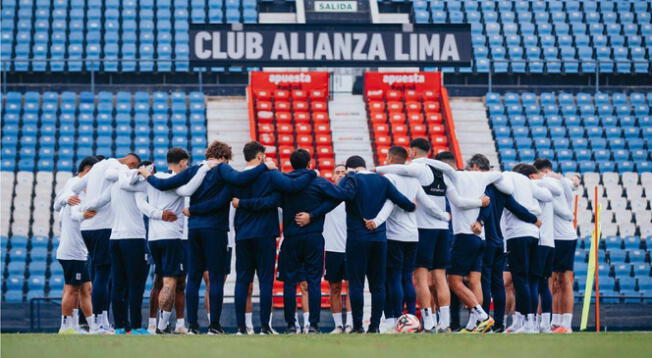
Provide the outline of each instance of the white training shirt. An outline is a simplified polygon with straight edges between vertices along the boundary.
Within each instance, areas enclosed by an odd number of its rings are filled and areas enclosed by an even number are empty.
[[[80,227],[80,223],[83,217],[83,213],[81,210],[81,205],[71,206],[67,204],[67,199],[74,194],[71,188],[81,179],[78,177],[72,177],[66,183],[62,189],[57,195],[54,202],[54,211],[59,211],[61,228],[59,245],[56,252],[56,259],[61,260],[71,260],[86,261],[88,256],[88,251],[81,235]],[[79,196],[81,200],[84,200],[85,195],[82,191]]]
[[[513,198],[535,216],[541,217],[541,209],[537,200],[544,201],[552,201],[552,196],[550,191],[537,185],[527,177],[519,173],[513,172],[503,172],[503,180],[510,180],[513,184],[514,189]],[[505,240],[522,237],[530,237],[539,238],[539,229],[536,225],[525,222],[521,220],[515,215],[505,208],[503,212],[504,222],[503,234]]]
[[[386,200],[385,204],[374,220],[377,227],[386,221],[387,239],[396,241],[407,242],[418,242],[418,226],[416,212],[408,212],[399,207],[389,200]],[[422,207],[425,212],[441,221],[448,221],[449,217],[448,213],[439,209],[422,188],[418,179],[411,177],[392,174],[386,174],[385,176],[397,189],[401,193],[410,200],[417,203],[417,207]]]
[[[456,192],[462,191],[465,196],[480,198],[484,193],[487,185],[500,181],[502,177],[501,173],[496,171],[489,171],[485,172],[477,171],[457,171],[455,174],[455,185],[446,175],[445,179],[448,187],[447,191],[455,198]],[[481,205],[481,200],[479,198],[480,204],[475,207],[462,206],[455,200],[451,200],[450,204],[452,217],[453,229],[453,234],[470,234],[479,236],[483,241],[485,238],[484,227],[479,235],[475,234],[470,227],[477,221]]]
[[[106,174],[108,171],[115,170],[123,165],[117,159],[113,158],[109,158],[96,163],[86,175],[73,186],[72,191],[78,194],[86,189],[86,201],[88,204],[93,203],[97,203],[99,198],[107,191],[112,184],[112,181],[108,180]],[[80,223],[81,230],[88,230],[111,229],[114,222],[114,216],[110,201],[106,201],[103,205],[96,207],[87,207],[82,203],[82,212],[88,210],[96,210],[96,215],[92,218],[84,220]]]
[[[563,189],[563,194],[553,199],[554,213],[554,234],[555,240],[566,240],[568,241],[577,239],[576,231],[573,225],[574,215],[573,216],[574,204],[574,188],[572,182],[566,177],[559,179],[559,181]]]
[[[540,228],[540,238],[539,245],[554,248],[554,214],[553,203],[554,199],[562,196],[562,187],[558,180],[548,177],[544,177],[543,179],[533,181],[539,186],[548,189],[553,197],[553,201],[544,202],[544,201],[538,200],[542,213],[541,217],[542,225]]]
[[[170,239],[178,239],[182,238],[184,231],[185,217],[182,213],[185,203],[184,198],[192,195],[201,184],[209,168],[203,164],[190,181],[184,185],[175,189],[164,191],[160,191],[151,185],[135,170],[130,170],[128,174],[130,187],[136,191],[145,191],[147,195],[147,201],[141,202],[139,208],[149,219],[148,241],[152,241]],[[162,220],[162,215],[164,210],[168,210],[174,212],[178,219],[174,222],[170,222]],[[169,178],[175,175],[174,173],[164,172],[160,172],[153,175],[159,178],[164,179]]]
[[[346,221],[346,214],[345,203],[343,202],[325,215],[323,234],[325,241],[325,251],[341,253],[345,253],[346,249],[347,228]]]

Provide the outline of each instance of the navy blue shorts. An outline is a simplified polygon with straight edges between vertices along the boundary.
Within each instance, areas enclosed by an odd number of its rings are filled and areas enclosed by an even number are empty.
[[[187,268],[188,274],[192,277],[202,276],[204,271],[208,271],[213,274],[220,275],[227,275],[226,268],[228,261],[228,252],[227,248],[228,242],[228,232],[223,230],[208,228],[189,228],[188,249],[188,263]]]
[[[482,272],[482,263],[483,251],[485,243],[480,237],[470,234],[456,234],[451,256],[451,266],[447,274],[466,276],[471,272]]]
[[[293,236],[286,236],[281,246],[281,251],[279,259],[279,280],[289,282],[298,282],[313,280],[322,278],[324,265],[324,240],[321,233],[308,233],[308,234]]]
[[[65,284],[69,285],[73,285],[77,286],[90,281],[90,275],[88,269],[87,262],[79,260],[58,260],[61,265],[63,269],[64,276],[64,280]]]
[[[404,271],[414,271],[416,257],[417,255],[417,242],[404,242],[392,240],[387,240],[387,269],[398,269]]]
[[[155,265],[155,272],[162,277],[176,277],[184,274],[184,247],[181,239],[166,239],[162,240],[149,241],[149,250]]]
[[[555,247],[553,263],[553,272],[562,273],[566,271],[573,271],[575,255],[577,240],[555,240]]]
[[[340,252],[334,252],[326,251],[325,256],[325,278],[328,282],[335,283],[340,282],[346,279],[346,270],[345,268],[346,262],[345,258],[347,254]]]
[[[507,240],[508,257],[510,272],[513,274],[522,274],[526,276],[529,276],[532,269],[532,258],[537,254],[538,239],[531,237],[518,237]]]
[[[81,231],[82,237],[89,253],[89,260],[93,266],[111,265],[111,258],[109,242],[112,229],[100,229],[98,230],[85,230]]]
[[[507,254],[505,254],[504,267],[503,271],[506,272],[512,272],[510,271],[509,260],[507,258]]]
[[[546,246],[539,245],[537,248],[536,255],[532,258],[531,271],[530,275],[535,277],[542,278],[547,278],[551,276],[552,272],[553,263],[554,255],[554,248]]]
[[[415,266],[426,268],[429,270],[440,269],[446,269],[450,264],[450,253],[451,237],[449,229],[418,229],[419,237],[416,252]]]
[[[232,251],[233,251],[232,247],[227,247],[227,254],[226,265],[225,269],[226,275],[229,275],[231,272],[232,255]]]

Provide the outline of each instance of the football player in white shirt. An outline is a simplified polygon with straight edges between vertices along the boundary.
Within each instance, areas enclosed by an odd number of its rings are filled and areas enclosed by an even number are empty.
[[[516,310],[512,324],[506,329],[504,333],[537,333],[535,315],[538,307],[533,303],[531,283],[533,270],[533,261],[538,249],[538,242],[540,235],[541,219],[534,224],[523,221],[506,209],[503,213],[505,220],[504,238],[507,246],[509,264],[516,297]],[[536,185],[528,176],[539,172],[533,166],[521,163],[514,167],[511,172],[504,173],[505,178],[511,180],[516,189],[513,195],[515,200],[527,209],[531,213],[540,218],[542,214],[539,202],[552,202],[552,195],[548,189]]]
[[[435,295],[434,300],[439,307],[440,322],[437,327],[437,332],[450,332],[450,291],[445,271],[450,264],[450,247],[452,240],[448,221],[439,219],[423,206],[417,206],[416,213],[419,237],[414,275],[414,282],[418,301],[421,308],[424,329],[429,332],[435,328],[435,316],[432,312],[431,303],[433,299],[429,285],[430,280],[434,283]],[[442,162],[428,159],[431,147],[429,142],[423,138],[416,138],[410,142],[411,163],[407,165],[389,165],[376,168],[377,172],[383,174],[389,173],[416,177],[432,202],[442,211],[446,210],[447,199],[456,201],[461,206],[475,207],[483,203],[477,198],[462,198],[454,191],[448,192],[443,171],[450,172],[454,171],[449,165]]]
[[[535,174],[529,175],[538,185],[549,190],[553,197],[553,200],[549,202],[539,201],[542,212],[539,245],[537,248],[537,254],[533,260],[533,268],[531,284],[533,306],[538,306],[540,299],[541,314],[538,318],[539,324],[537,328],[540,333],[551,333],[551,324],[552,298],[549,285],[549,279],[552,273],[555,247],[554,238],[554,200],[562,196],[562,187],[558,180],[551,177],[544,177],[540,171]]]
[[[371,231],[386,221],[387,237],[387,271],[386,288],[387,296],[385,312],[385,330],[389,332],[393,331],[395,320],[402,315],[404,302],[407,307],[408,313],[416,315],[416,294],[412,278],[415,265],[417,245],[419,237],[416,212],[408,212],[396,206],[389,199],[375,218],[367,221],[367,226]],[[418,207],[422,206],[433,216],[440,220],[448,221],[450,217],[448,213],[440,209],[428,196],[420,184],[417,178],[386,173],[385,177],[406,197],[416,203]],[[397,164],[404,165],[408,156],[407,150],[399,146],[393,146],[389,150],[385,165]]]
[[[346,229],[346,218],[345,203],[341,202],[335,209],[326,214],[325,219],[323,234],[325,241],[325,279],[329,282],[331,310],[335,324],[335,328],[330,334],[350,333],[352,330],[352,318],[350,300],[348,295],[346,299],[346,307],[347,315],[345,324],[342,318],[342,299],[341,295],[343,287],[347,285],[345,267]],[[346,174],[346,169],[343,164],[339,164],[334,167],[333,180],[337,185]]]
[[[103,329],[112,330],[108,320],[109,294],[109,286],[111,270],[111,260],[109,240],[114,221],[114,217],[110,201],[103,201],[104,205],[90,208],[87,203],[96,202],[114,182],[107,180],[105,173],[110,169],[125,165],[131,168],[136,168],[141,161],[137,154],[131,153],[122,158],[114,158],[104,159],[94,165],[90,172],[73,186],[72,191],[77,195],[86,189],[86,199],[81,209],[86,215],[93,211],[95,215],[83,220],[80,225],[81,233],[89,253],[89,259],[91,267],[91,280],[93,281],[92,300],[97,322]]]
[[[139,209],[149,218],[148,242],[150,251],[155,264],[156,275],[162,277],[163,283],[158,295],[158,306],[160,310],[160,317],[156,331],[157,334],[172,333],[169,324],[172,309],[177,291],[177,286],[185,284],[185,278],[183,261],[184,249],[182,239],[185,219],[182,214],[185,197],[190,197],[201,183],[207,171],[217,165],[217,161],[209,161],[198,170],[196,175],[186,184],[173,190],[160,191],[149,184],[134,171],[131,173],[134,190],[143,191],[147,194],[147,201],[139,205]],[[167,178],[179,173],[188,167],[189,154],[181,148],[172,148],[167,152],[168,173],[160,172],[153,175],[162,178]]]
[[[54,200],[54,210],[60,213],[61,230],[60,241],[56,254],[57,259],[63,268],[65,285],[61,305],[62,309],[61,326],[59,330],[59,334],[74,334],[82,332],[78,326],[78,318],[73,314],[79,303],[88,323],[90,333],[101,333],[98,329],[93,316],[93,309],[91,299],[91,292],[92,288],[87,263],[88,251],[82,237],[79,225],[83,217],[80,207],[79,202],[75,200],[70,204],[68,199],[73,196],[72,187],[89,172],[93,165],[97,163],[98,159],[92,155],[83,159],[79,166],[78,175],[69,179]],[[75,199],[83,199],[84,194],[82,193]]]
[[[554,198],[554,230],[555,246],[552,277],[553,285],[553,311],[551,324],[554,333],[571,333],[574,297],[573,284],[574,278],[573,271],[574,255],[577,241],[577,237],[574,225],[574,189],[579,186],[580,180],[579,176],[575,175],[571,179],[563,177],[552,170],[552,163],[546,159],[537,159],[534,163],[535,167],[546,176],[558,179],[563,187],[563,195]]]

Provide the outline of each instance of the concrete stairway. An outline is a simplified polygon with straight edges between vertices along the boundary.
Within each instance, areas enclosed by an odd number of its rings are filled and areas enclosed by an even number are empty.
[[[456,135],[459,142],[461,152],[465,161],[475,154],[480,153],[486,155],[493,166],[499,167],[499,162],[494,141],[490,129],[483,98],[481,97],[458,97],[450,99],[451,108],[456,130]]]
[[[227,143],[231,145],[233,150],[233,160],[232,165],[238,169],[244,167],[245,163],[242,151],[244,144],[250,141],[250,139],[247,101],[245,97],[207,97],[207,139],[209,143],[214,140],[219,140]]]
[[[373,166],[373,155],[369,133],[366,110],[362,96],[358,95],[344,94],[334,94],[329,104],[329,113],[331,124],[331,128],[333,139],[333,147],[336,163],[344,163],[348,157],[355,155],[359,155],[364,158],[369,166]]]

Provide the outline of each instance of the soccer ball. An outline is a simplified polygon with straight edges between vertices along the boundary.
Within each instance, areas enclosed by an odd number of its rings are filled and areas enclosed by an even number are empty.
[[[420,328],[420,323],[419,319],[415,316],[410,314],[404,314],[397,319],[396,323],[394,328],[397,333],[413,333],[417,332]]]

